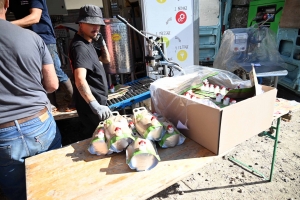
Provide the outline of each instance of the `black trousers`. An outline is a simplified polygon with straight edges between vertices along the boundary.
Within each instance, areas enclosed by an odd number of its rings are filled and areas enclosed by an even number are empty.
[[[92,137],[94,132],[99,124],[100,120],[97,115],[93,113],[90,109],[88,110],[84,110],[78,109],[77,112],[79,116],[79,118],[83,126],[83,134],[88,138]]]

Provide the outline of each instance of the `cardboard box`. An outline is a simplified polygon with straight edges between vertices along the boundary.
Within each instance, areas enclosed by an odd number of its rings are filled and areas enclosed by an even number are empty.
[[[154,109],[159,110],[161,114],[171,121],[175,125],[177,125],[179,121],[187,127],[187,129],[179,129],[184,135],[190,138],[206,148],[216,154],[223,154],[235,146],[267,129],[271,126],[275,101],[276,99],[277,89],[267,86],[262,86],[264,93],[247,99],[221,109],[214,108],[195,102],[177,94],[164,89],[158,88],[155,92],[155,100],[152,104]]]

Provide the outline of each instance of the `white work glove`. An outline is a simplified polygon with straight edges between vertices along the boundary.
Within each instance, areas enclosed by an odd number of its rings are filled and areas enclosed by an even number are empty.
[[[111,116],[111,112],[109,108],[109,107],[101,105],[96,101],[98,100],[94,100],[90,102],[89,105],[94,114],[98,115],[98,116],[100,120],[100,121],[104,121],[105,120]]]

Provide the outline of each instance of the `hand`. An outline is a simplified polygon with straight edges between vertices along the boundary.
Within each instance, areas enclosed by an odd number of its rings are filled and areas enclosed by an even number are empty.
[[[96,39],[95,39],[99,45],[101,47],[106,46],[106,43],[104,39],[103,38],[103,37],[101,33],[98,33]]]
[[[111,116],[111,112],[109,108],[109,107],[101,105],[95,100],[94,100],[90,102],[89,105],[94,114],[98,115],[98,116],[100,120],[101,121],[105,120]]]

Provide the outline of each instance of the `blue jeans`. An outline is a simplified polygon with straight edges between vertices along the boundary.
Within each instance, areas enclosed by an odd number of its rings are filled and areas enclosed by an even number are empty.
[[[25,158],[32,156],[54,149],[61,148],[61,135],[54,119],[51,113],[48,111],[42,115],[21,124],[15,121],[15,126],[0,129],[0,186],[5,195],[10,199],[14,199],[21,200],[26,199],[26,189],[25,164]]]
[[[69,79],[67,75],[65,73],[61,68],[61,62],[57,52],[57,48],[56,44],[47,44],[47,46],[53,60],[56,73],[56,74],[58,78],[59,82],[64,82],[68,80]]]

